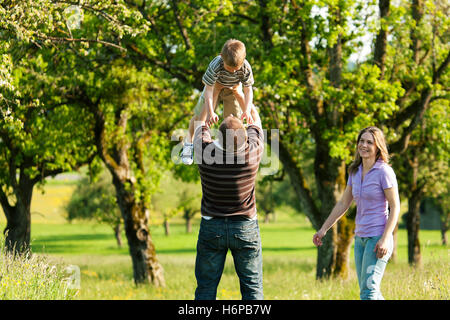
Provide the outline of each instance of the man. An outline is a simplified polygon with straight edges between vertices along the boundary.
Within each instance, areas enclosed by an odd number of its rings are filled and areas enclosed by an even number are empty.
[[[194,137],[195,160],[198,165],[202,184],[201,222],[197,245],[197,252],[195,270],[197,285],[194,297],[198,300],[211,300],[216,299],[217,288],[222,274],[227,253],[230,248],[232,254],[236,271],[240,281],[240,288],[243,300],[258,300],[263,299],[261,242],[256,212],[255,195],[255,181],[264,146],[264,140],[260,117],[255,107],[251,107],[251,113],[254,123],[245,128],[241,120],[233,115],[226,117],[220,125],[218,141],[212,141],[210,130],[206,124],[207,110],[203,108],[199,122],[196,126]]]

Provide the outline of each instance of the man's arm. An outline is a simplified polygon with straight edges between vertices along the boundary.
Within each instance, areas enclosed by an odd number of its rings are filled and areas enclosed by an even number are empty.
[[[252,86],[244,86],[243,89],[245,100],[244,108],[245,108],[244,112],[250,109],[253,103],[253,91]]]
[[[251,108],[250,112],[253,119],[253,125],[254,125],[258,127],[262,130],[262,126],[261,119],[258,112],[253,104],[252,103],[249,107]]]

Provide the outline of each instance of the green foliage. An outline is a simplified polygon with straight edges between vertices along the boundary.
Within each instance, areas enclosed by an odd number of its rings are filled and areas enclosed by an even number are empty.
[[[153,213],[152,220],[156,222],[158,219],[165,219],[169,220],[177,216],[181,215],[185,218],[191,219],[196,214],[200,212],[201,198],[201,187],[199,183],[180,181],[177,176],[170,171],[167,171],[163,173],[159,190],[152,196],[152,209]]]
[[[111,177],[105,170],[103,173],[95,183],[86,177],[78,181],[77,186],[65,208],[67,212],[67,220],[71,222],[78,219],[85,220],[95,220],[100,223],[104,223],[114,227],[122,223],[121,215],[116,200],[114,187],[111,182]]]

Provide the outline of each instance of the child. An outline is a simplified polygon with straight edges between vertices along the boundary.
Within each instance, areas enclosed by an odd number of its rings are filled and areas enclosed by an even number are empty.
[[[208,118],[207,122],[211,124],[218,122],[218,117],[215,111],[216,105],[218,100],[222,100],[224,105],[223,116],[225,118],[231,114],[245,120],[250,124],[254,122],[251,116],[251,111],[253,96],[252,86],[254,82],[252,70],[250,65],[246,59],[246,49],[244,44],[240,40],[231,39],[225,42],[220,55],[213,59],[210,63],[202,79],[205,86],[194,110],[194,115],[191,120],[189,126],[189,133],[184,143],[181,157],[184,164],[190,165],[193,161],[193,150],[192,137],[194,133],[194,123],[198,120],[204,104],[208,113]]]

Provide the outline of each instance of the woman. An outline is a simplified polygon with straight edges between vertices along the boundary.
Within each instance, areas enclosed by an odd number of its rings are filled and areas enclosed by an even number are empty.
[[[367,127],[360,132],[357,139],[357,148],[354,160],[349,168],[349,176],[346,188],[342,197],[320,229],[313,237],[313,241],[316,246],[322,245],[322,239],[326,233],[345,213],[354,199],[357,207],[355,235],[355,262],[360,290],[360,299],[365,300],[383,300],[380,290],[380,285],[387,262],[392,254],[393,246],[393,239],[392,234],[397,223],[400,209],[400,204],[396,177],[392,168],[388,165],[389,157],[384,136],[381,130],[376,127]]]

